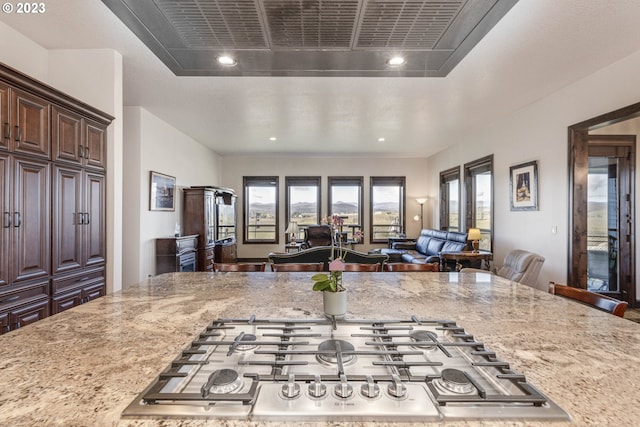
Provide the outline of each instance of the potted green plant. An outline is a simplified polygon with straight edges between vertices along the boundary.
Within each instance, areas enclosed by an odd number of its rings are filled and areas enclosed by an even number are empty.
[[[329,273],[319,273],[312,276],[313,286],[313,291],[323,291],[323,297],[324,311],[326,315],[338,317],[346,315],[347,295],[346,289],[342,282],[345,265],[344,258],[346,254],[342,246],[342,239],[338,238],[336,249],[336,234],[341,230],[344,223],[344,219],[336,215],[326,221],[332,226],[332,246],[329,267]],[[361,237],[361,231],[355,232],[360,235],[353,237],[359,240]]]

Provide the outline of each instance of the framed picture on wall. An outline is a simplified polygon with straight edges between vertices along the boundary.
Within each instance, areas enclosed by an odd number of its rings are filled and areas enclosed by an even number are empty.
[[[538,210],[538,180],[537,161],[532,161],[515,166],[510,167],[510,206],[512,211]]]
[[[165,175],[157,172],[151,171],[150,180],[150,211],[175,211],[175,192],[176,178],[171,176]]]

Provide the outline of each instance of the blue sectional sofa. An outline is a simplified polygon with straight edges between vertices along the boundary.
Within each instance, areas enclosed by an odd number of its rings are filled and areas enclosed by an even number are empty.
[[[458,252],[468,249],[467,233],[457,232],[452,232],[429,229],[423,229],[415,243],[409,242],[398,242],[394,243],[392,248],[381,249],[381,253],[389,255],[389,262],[424,263],[440,262],[439,255],[442,252]]]

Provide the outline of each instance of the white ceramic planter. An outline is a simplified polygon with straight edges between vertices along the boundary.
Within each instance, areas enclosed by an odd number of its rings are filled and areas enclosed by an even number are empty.
[[[323,291],[323,300],[324,312],[327,317],[333,316],[337,318],[345,317],[347,308],[347,291],[333,292]]]

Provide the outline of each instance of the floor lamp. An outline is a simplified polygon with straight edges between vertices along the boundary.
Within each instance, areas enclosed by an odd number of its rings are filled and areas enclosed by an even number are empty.
[[[424,227],[423,214],[423,206],[427,199],[425,198],[416,198],[416,202],[420,204],[420,215],[421,231]]]

